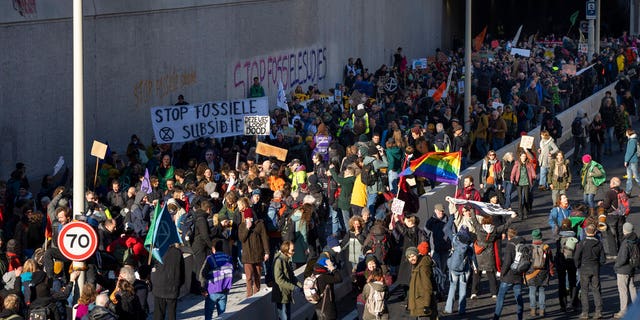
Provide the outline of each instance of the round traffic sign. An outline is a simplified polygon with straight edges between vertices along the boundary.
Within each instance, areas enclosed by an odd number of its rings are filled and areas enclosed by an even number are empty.
[[[98,239],[96,231],[87,223],[78,221],[73,221],[63,226],[63,227],[58,236],[57,241],[60,252],[68,259],[74,261],[84,261],[94,254],[98,245]]]

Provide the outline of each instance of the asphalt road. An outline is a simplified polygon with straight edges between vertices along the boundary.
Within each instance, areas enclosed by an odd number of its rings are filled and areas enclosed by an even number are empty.
[[[531,240],[531,231],[540,227],[545,243],[551,244],[555,254],[555,240],[551,238],[551,232],[548,222],[548,216],[552,207],[551,192],[535,190],[534,195],[533,210],[526,221],[520,221],[518,217],[513,225],[519,230],[519,235],[524,237],[527,242]],[[453,315],[441,316],[444,309],[444,302],[439,303],[438,310],[441,314],[440,319],[491,319],[495,309],[495,301],[488,292],[489,286],[487,279],[483,276],[480,286],[481,295],[475,300],[467,299],[467,310],[466,315],[462,316],[457,315],[457,300],[454,306],[454,311]],[[608,260],[601,270],[601,288],[604,308],[603,312],[604,319],[613,318],[613,314],[619,311],[619,300],[615,274],[613,270],[613,260]],[[614,146],[614,154],[603,157],[602,164],[607,174],[607,181],[600,187],[596,197],[596,201],[601,200],[608,189],[608,180],[615,176],[622,178],[626,173],[623,163],[624,151],[619,152],[617,146]],[[572,313],[563,313],[560,309],[558,298],[558,280],[556,276],[550,279],[550,284],[546,289],[546,315],[543,319],[579,319],[579,310]],[[391,294],[389,303],[390,319],[412,319],[404,309],[404,303],[398,300],[400,293],[396,291]],[[640,188],[636,185],[633,190],[632,198],[630,199],[631,213],[627,219],[635,225],[637,232],[640,231],[640,199],[638,195]],[[354,312],[355,296],[347,296],[339,302],[339,311],[342,319],[355,319],[358,315]],[[501,319],[516,319],[516,307],[513,292],[507,294]],[[567,192],[571,203],[582,202],[582,193],[579,187],[579,181],[574,171],[573,182]],[[543,317],[529,317],[529,307],[528,288],[524,287],[523,292],[525,319],[532,319]],[[572,143],[567,143],[561,147],[566,153],[573,148]],[[591,300],[591,317],[594,311],[593,303]],[[626,180],[622,179],[622,187],[626,185]],[[517,200],[512,206],[517,206]],[[468,297],[471,292],[467,292]]]

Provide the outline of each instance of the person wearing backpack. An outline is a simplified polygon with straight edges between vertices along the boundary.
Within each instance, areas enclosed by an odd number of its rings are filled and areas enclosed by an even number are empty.
[[[541,229],[536,229],[532,231],[532,260],[530,269],[525,276],[526,282],[529,287],[529,300],[531,309],[530,314],[533,318],[537,315],[543,317],[545,316],[545,309],[546,303],[545,288],[549,285],[549,277],[554,275],[554,270],[553,255],[549,245],[543,243]]]
[[[570,311],[567,304],[567,296],[570,297],[570,306],[575,310],[578,306],[577,270],[574,261],[574,254],[576,245],[578,241],[576,234],[572,227],[572,221],[568,218],[563,219],[559,228],[558,237],[556,244],[555,264],[557,272],[559,285],[558,286],[558,294],[560,307],[562,312]]]
[[[622,227],[626,220],[626,213],[625,211],[629,206],[628,196],[625,204],[624,201],[620,201],[620,196],[626,196],[626,194],[622,195],[625,191],[620,188],[621,181],[617,176],[610,179],[610,188],[607,192],[603,200],[599,201],[597,205],[604,209],[606,214],[606,222],[607,228],[605,233],[604,231],[604,247],[607,258],[615,259],[622,239]]]
[[[517,307],[516,313],[519,320],[523,319],[523,307],[522,288],[524,280],[523,273],[513,269],[514,262],[517,262],[517,251],[520,246],[524,245],[524,239],[517,236],[517,231],[514,227],[507,230],[507,236],[508,242],[503,254],[503,258],[501,263],[504,267],[501,276],[501,281],[496,303],[493,319],[496,320],[500,318],[502,311],[507,291],[513,289],[515,301],[516,301]]]
[[[602,166],[598,163],[592,159],[591,155],[587,154],[582,156],[583,166],[581,172],[581,185],[583,189],[583,199],[586,204],[591,208],[595,208],[596,204],[594,199],[599,187],[606,179],[606,174]]]
[[[466,226],[462,226],[456,234],[452,234],[454,230],[447,229],[447,236],[452,239],[452,246],[449,258],[447,261],[449,272],[450,284],[444,311],[444,315],[453,313],[453,305],[455,298],[456,290],[459,290],[458,295],[459,304],[458,315],[464,315],[466,311],[466,298],[467,282],[469,278],[472,265],[477,267],[477,261],[474,261],[475,257],[471,246],[472,242],[472,237]]]
[[[209,320],[213,318],[214,307],[219,318],[226,311],[227,300],[233,276],[232,258],[223,252],[223,240],[218,240],[213,243],[211,250],[212,254],[208,256],[202,265],[199,273],[199,277],[202,293],[205,298],[204,315],[205,319]]]
[[[387,306],[387,301],[389,297],[389,293],[388,288],[384,281],[384,276],[382,271],[379,267],[372,271],[367,280],[367,284],[363,287],[363,297],[365,297],[365,306],[362,320],[385,320],[389,319],[389,312]]]
[[[581,306],[582,308],[580,319],[598,319],[602,318],[603,302],[601,295],[600,278],[600,266],[605,264],[606,260],[603,246],[600,240],[595,237],[597,229],[595,224],[590,224],[585,227],[586,238],[577,244],[574,254],[574,263],[579,271],[581,288],[580,293]],[[589,318],[589,299],[588,294],[590,290],[593,295],[595,307],[595,314],[593,318]]]
[[[614,319],[623,319],[626,313],[628,305],[636,301],[637,297],[637,292],[634,282],[634,278],[636,271],[640,265],[640,250],[638,237],[634,231],[634,225],[626,221],[623,226],[623,239],[615,261],[614,270],[616,274],[620,303],[620,311],[614,314]]]
[[[315,305],[315,314],[319,320],[335,320],[338,316],[337,308],[335,298],[334,285],[342,282],[342,278],[340,272],[336,268],[332,260],[322,255],[316,262],[313,269],[313,274],[316,278],[315,283],[316,292],[318,292],[320,296],[319,300]]]
[[[624,165],[626,169],[627,178],[626,182],[626,186],[625,190],[628,195],[631,195],[631,191],[633,187],[633,181],[634,179],[639,186],[640,184],[640,176],[638,172],[638,156],[640,153],[640,149],[639,140],[637,134],[634,129],[628,128],[626,131],[626,135],[628,139],[625,154],[624,161]]]
[[[293,302],[293,293],[297,290],[302,289],[303,284],[296,278],[291,258],[295,251],[295,244],[291,241],[284,241],[275,255],[273,265],[275,283],[271,297],[272,302],[275,303],[277,315],[279,320],[286,320],[291,319],[291,305]]]

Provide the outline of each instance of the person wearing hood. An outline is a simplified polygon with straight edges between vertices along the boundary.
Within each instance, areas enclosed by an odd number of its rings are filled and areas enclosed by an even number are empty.
[[[276,252],[274,260],[273,272],[275,281],[271,297],[272,302],[276,304],[276,310],[279,320],[286,320],[291,319],[291,305],[293,302],[293,293],[297,290],[302,289],[303,284],[295,277],[292,261],[291,259],[295,251],[295,244],[291,241],[284,241],[280,247],[280,250]]]
[[[299,159],[294,159],[289,163],[288,167],[290,171],[288,177],[291,182],[291,191],[296,193],[301,184],[305,184],[307,181],[307,177],[306,168]]]
[[[617,209],[619,208],[620,204],[618,200],[618,194],[625,191],[620,188],[621,180],[617,177],[612,177],[609,184],[610,188],[607,192],[603,200],[598,202],[598,206],[603,208],[606,215],[606,223],[607,227],[606,232],[603,233],[604,237],[604,247],[607,258],[616,256],[622,240],[623,234],[622,226],[626,222],[626,218],[624,214],[620,214]]]
[[[125,219],[125,222],[130,222],[132,225],[134,231],[139,237],[144,238],[146,237],[151,211],[152,211],[156,201],[150,202],[148,196],[146,192],[141,190],[136,193],[136,197],[134,202],[128,215]]]
[[[574,263],[579,271],[581,288],[580,293],[580,297],[582,309],[580,319],[600,319],[602,315],[603,305],[603,301],[601,296],[600,277],[600,266],[605,264],[606,260],[603,245],[596,237],[596,225],[590,224],[585,227],[586,238],[577,244],[574,254]],[[593,318],[589,318],[589,291],[592,291],[595,307],[595,314]]]
[[[473,243],[473,238],[466,226],[462,226],[456,234],[451,228],[446,229],[445,233],[447,237],[452,239],[452,249],[450,257],[447,261],[447,265],[449,270],[450,285],[445,306],[444,314],[449,314],[453,313],[453,306],[457,289],[459,289],[458,296],[459,304],[458,315],[464,315],[466,311],[466,298],[467,282],[469,278],[471,269],[476,267],[477,265],[471,244]]]
[[[504,251],[503,256],[502,265],[506,266],[503,270],[501,276],[501,281],[493,319],[496,320],[500,318],[502,311],[507,291],[513,288],[517,309],[516,313],[518,320],[523,320],[523,307],[522,288],[524,280],[523,274],[517,272],[511,268],[516,259],[516,249],[518,244],[524,244],[524,239],[517,236],[517,230],[513,228],[509,228],[507,234],[508,244]]]
[[[616,274],[620,303],[620,311],[614,314],[614,319],[622,319],[625,315],[629,304],[635,302],[637,299],[637,293],[634,281],[635,270],[631,263],[631,250],[632,246],[639,246],[639,241],[634,229],[633,224],[626,222],[623,226],[623,239],[615,262],[614,269]]]
[[[570,298],[571,307],[575,310],[579,304],[577,282],[577,270],[574,261],[574,253],[578,240],[575,232],[572,227],[572,221],[568,218],[563,219],[559,228],[558,237],[556,244],[557,249],[555,259],[556,270],[560,284],[558,288],[559,303],[562,311],[567,313],[568,309],[567,300],[567,294]],[[567,287],[565,279],[568,278],[568,287]]]
[[[259,219],[254,220],[254,216],[249,204],[248,198],[244,197],[238,200],[238,209],[243,215],[243,223],[240,224],[238,232],[239,239],[242,244],[242,261],[244,265],[244,269],[246,276],[246,281],[247,289],[246,296],[250,297],[259,292],[260,288],[260,279],[262,271],[262,263],[269,260],[269,245],[267,233],[263,221]]]
[[[638,150],[638,138],[637,134],[634,129],[628,128],[626,131],[626,135],[628,139],[627,144],[624,160],[624,165],[626,169],[627,178],[625,191],[626,191],[628,195],[631,195],[631,191],[633,187],[633,181],[634,179],[639,186],[640,184],[640,176],[638,173],[638,153],[640,150]]]
[[[540,229],[536,229],[531,232],[532,242],[532,265],[530,270],[528,270],[525,276],[526,282],[529,288],[530,315],[534,317],[537,315],[543,317],[545,316],[546,299],[545,290],[549,283],[550,276],[554,276],[555,272],[552,252],[548,244],[544,244],[542,240],[542,234]]]
[[[318,259],[313,270],[313,274],[317,275],[316,284],[318,291],[322,293],[321,299],[315,306],[315,312],[318,319],[332,320],[337,319],[338,313],[337,311],[336,300],[334,289],[334,285],[342,282],[342,278],[340,273],[336,268],[332,260],[325,256],[321,255]]]
[[[498,289],[497,287],[496,272],[500,272],[504,274],[506,268],[501,268],[506,264],[501,264],[499,254],[500,247],[499,242],[501,235],[507,231],[511,225],[512,221],[516,216],[516,212],[512,213],[505,223],[497,226],[495,225],[493,216],[482,216],[482,223],[478,220],[474,210],[471,211],[471,222],[473,223],[477,238],[473,246],[477,261],[477,267],[473,270],[472,291],[471,299],[477,298],[481,276],[485,270],[489,281],[490,291],[493,299],[497,298]]]

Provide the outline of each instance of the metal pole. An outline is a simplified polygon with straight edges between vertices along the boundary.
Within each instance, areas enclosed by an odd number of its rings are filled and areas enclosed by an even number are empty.
[[[595,32],[595,42],[594,53],[599,54],[600,52],[600,35],[601,15],[601,2],[600,0],[596,0],[596,11]]]
[[[595,48],[594,43],[594,37],[595,39],[594,32],[595,28],[594,24],[594,20],[589,19],[588,22],[589,29],[588,32],[588,51],[587,56],[589,60],[593,59],[594,51]]]
[[[82,0],[73,0],[73,91],[74,95],[73,102],[73,202],[72,215],[81,214],[84,212],[84,187],[85,183],[84,140],[84,130],[83,123],[84,119],[83,100],[83,44],[82,21],[83,17]],[[78,287],[82,290],[85,278],[83,270],[81,275],[78,279]]]
[[[472,2],[473,0],[466,0],[465,28],[465,69],[464,92],[464,130],[469,133],[470,129],[470,114],[469,110],[471,98],[471,67],[472,69],[471,56],[472,52],[471,47],[472,36],[471,35]]]

